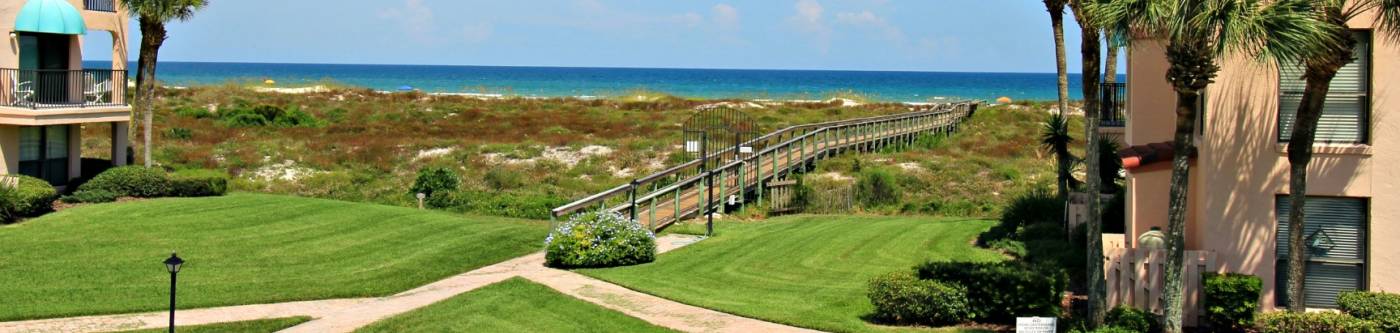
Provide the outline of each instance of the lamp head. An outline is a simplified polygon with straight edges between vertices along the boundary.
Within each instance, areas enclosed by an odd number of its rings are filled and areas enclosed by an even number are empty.
[[[172,255],[163,262],[167,268],[169,272],[173,274],[178,273],[181,267],[184,262],[184,260],[180,258],[172,251]]]

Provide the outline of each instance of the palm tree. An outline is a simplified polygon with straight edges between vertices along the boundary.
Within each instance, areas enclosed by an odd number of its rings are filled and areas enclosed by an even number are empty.
[[[1082,87],[1086,128],[1086,151],[1085,156],[1087,209],[1086,234],[1086,259],[1088,299],[1088,318],[1092,328],[1102,325],[1106,312],[1106,289],[1105,274],[1103,270],[1102,223],[1100,212],[1100,197],[1101,187],[1100,171],[1099,118],[1100,50],[1101,35],[1099,26],[1091,20],[1092,13],[1085,10],[1091,3],[1099,0],[1072,0],[1069,4],[1081,29]]]
[[[142,37],[139,51],[136,101],[143,114],[143,160],[146,167],[152,167],[151,153],[153,118],[156,90],[156,67],[159,50],[167,38],[166,23],[174,20],[185,21],[192,17],[194,13],[208,4],[208,0],[124,0],[130,14],[138,20]]]
[[[1316,132],[1331,82],[1342,68],[1356,60],[1354,52],[1358,42],[1345,23],[1363,13],[1378,9],[1379,29],[1393,35],[1400,33],[1400,1],[1390,0],[1312,0],[1317,20],[1329,27],[1330,42],[1319,46],[1328,51],[1314,53],[1302,60],[1306,84],[1300,105],[1295,116],[1287,152],[1290,169],[1290,201],[1289,230],[1303,230],[1304,226],[1307,179],[1307,169],[1312,156]],[[1304,288],[1306,264],[1303,251],[1293,250],[1288,254],[1286,301],[1291,311],[1298,312],[1305,311]],[[1304,232],[1290,232],[1289,249],[1305,249]]]
[[[1326,28],[1311,15],[1311,7],[1307,0],[1116,0],[1093,6],[1093,16],[1102,26],[1124,36],[1160,38],[1166,45],[1166,56],[1170,66],[1165,77],[1177,94],[1176,123],[1173,146],[1172,172],[1169,195],[1167,260],[1162,301],[1164,331],[1171,333],[1180,332],[1182,319],[1184,239],[1189,168],[1189,158],[1196,149],[1193,138],[1200,94],[1212,83],[1220,68],[1216,61],[1232,53],[1260,59],[1295,60],[1317,50],[1316,46],[1326,43]]]
[[[1072,186],[1073,180],[1070,173],[1071,167],[1070,163],[1076,159],[1072,154],[1069,149],[1074,140],[1069,131],[1069,127],[1068,118],[1061,113],[1051,114],[1042,126],[1041,137],[1041,147],[1047,152],[1055,155],[1060,164],[1058,178],[1067,180],[1059,184],[1063,186]]]
[[[1057,70],[1058,106],[1059,114],[1063,116],[1068,109],[1068,80],[1066,54],[1063,23],[1064,19],[1064,10],[1069,0],[1043,0],[1051,19],[1054,39]],[[1057,163],[1058,170],[1057,183],[1059,201],[1063,203],[1068,201],[1070,169],[1071,160],[1059,159]],[[1062,222],[1067,222],[1067,215],[1062,216]]]

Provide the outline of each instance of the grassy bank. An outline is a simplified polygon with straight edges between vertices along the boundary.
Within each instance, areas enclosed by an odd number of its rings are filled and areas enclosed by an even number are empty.
[[[953,260],[976,261],[997,260],[1002,257],[992,251],[977,248],[971,244],[974,238],[993,224],[989,221],[901,217],[803,216],[786,217],[758,223],[717,223],[717,237],[660,256],[655,263],[619,268],[586,270],[582,273],[665,298],[734,314],[803,327],[839,332],[870,332],[888,330],[867,323],[861,318],[874,311],[865,295],[867,281],[876,275],[907,268],[927,260]]]
[[[356,331],[360,333],[417,331],[422,332],[675,332],[643,321],[560,293],[548,287],[517,277],[462,294],[429,306],[384,320]]]
[[[224,197],[189,199],[163,199],[79,207],[0,229],[0,286],[0,321],[159,310],[167,306],[169,276],[161,263],[173,250],[188,261],[180,275],[180,308],[191,308],[304,300],[388,295],[466,271],[539,250],[547,228],[547,223],[490,217],[470,217],[404,208],[262,194],[234,194]]]

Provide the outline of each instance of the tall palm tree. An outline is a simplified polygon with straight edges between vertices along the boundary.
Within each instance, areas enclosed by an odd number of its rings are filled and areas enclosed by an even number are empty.
[[[154,105],[156,98],[156,69],[159,50],[168,37],[165,24],[173,20],[185,21],[193,17],[194,13],[208,4],[208,0],[123,0],[130,14],[137,19],[142,36],[138,61],[137,92],[137,104],[143,115],[143,160],[146,167],[152,167],[151,152]]]
[[[1057,71],[1058,105],[1059,114],[1063,116],[1068,109],[1068,80],[1066,54],[1063,25],[1065,9],[1069,0],[1043,0],[1051,19],[1054,40]],[[1058,200],[1063,203],[1068,202],[1070,178],[1070,170],[1072,161],[1061,158],[1057,160],[1057,178]],[[1062,218],[1062,222],[1067,222],[1067,213]]]
[[[1186,214],[1189,159],[1196,149],[1193,139],[1200,95],[1213,81],[1220,70],[1217,60],[1233,53],[1261,59],[1295,60],[1317,50],[1316,46],[1326,43],[1326,31],[1311,13],[1311,6],[1306,0],[1116,0],[1094,6],[1094,17],[1103,26],[1125,36],[1161,38],[1166,44],[1166,56],[1170,66],[1165,77],[1177,95],[1176,122],[1173,145],[1172,173],[1169,193],[1167,259],[1162,301],[1164,331],[1171,333],[1181,332],[1183,287],[1184,235]]]
[[[1105,66],[1103,82],[1106,83],[1117,83],[1117,68],[1119,55],[1119,51],[1122,46],[1116,42],[1116,36],[1109,31],[1104,31],[1104,38],[1107,42],[1107,48],[1106,55],[1104,59],[1104,68]]]
[[[1328,52],[1316,52],[1300,61],[1304,69],[1305,89],[1294,120],[1287,150],[1287,155],[1290,166],[1290,199],[1289,230],[1303,230],[1304,226],[1308,166],[1311,161],[1317,128],[1332,81],[1341,69],[1356,60],[1354,52],[1358,42],[1345,24],[1363,13],[1375,10],[1379,21],[1377,28],[1393,36],[1400,33],[1400,0],[1311,0],[1318,21],[1329,27],[1329,42],[1319,46]],[[1286,300],[1291,311],[1298,312],[1304,311],[1304,285],[1306,273],[1305,251],[1291,250],[1288,258]],[[1290,232],[1289,249],[1306,249],[1304,232]]]
[[[1100,115],[1099,100],[1101,35],[1099,26],[1092,19],[1093,14],[1086,10],[1091,3],[1102,0],[1072,0],[1069,4],[1081,29],[1082,87],[1086,128],[1086,151],[1085,156],[1087,209],[1086,220],[1086,259],[1088,299],[1088,317],[1091,327],[1097,327],[1102,324],[1107,311],[1105,274],[1103,270],[1102,223],[1100,212],[1100,196],[1102,181],[1100,177],[1100,133],[1098,133]]]

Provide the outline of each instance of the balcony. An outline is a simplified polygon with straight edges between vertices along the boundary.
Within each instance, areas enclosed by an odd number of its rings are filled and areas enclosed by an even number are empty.
[[[15,108],[25,108],[33,110],[77,108],[126,106],[126,70],[90,69],[70,70],[0,69],[0,105]]]
[[[1100,100],[1101,104],[1100,127],[1113,127],[1120,128],[1125,126],[1127,120],[1125,108],[1126,94],[1126,83],[1103,83],[1100,90],[1101,96]]]
[[[87,10],[93,11],[112,12],[116,12],[117,7],[116,4],[116,0],[84,0],[85,8]]]

